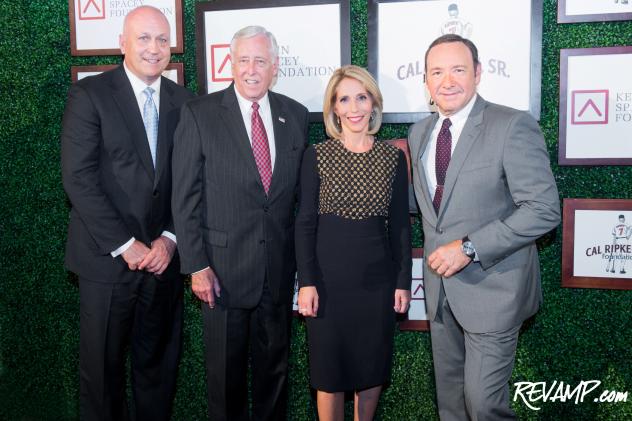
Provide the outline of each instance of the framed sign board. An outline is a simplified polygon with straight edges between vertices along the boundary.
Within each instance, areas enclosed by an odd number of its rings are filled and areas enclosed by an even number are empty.
[[[384,98],[384,122],[407,123],[417,121],[436,109],[430,103],[430,97],[424,82],[424,55],[429,45],[441,35],[451,33],[460,35],[473,41],[477,46],[483,73],[477,91],[487,100],[529,112],[538,120],[540,115],[542,20],[542,2],[535,0],[486,0],[483,7],[479,2],[460,0],[369,0],[368,19],[368,56],[369,69],[377,79]]]
[[[632,144],[630,140],[632,129],[632,80],[627,73],[620,70],[632,68],[632,46],[618,47],[575,49],[561,49],[560,56],[559,148],[559,165],[632,165]]]
[[[558,0],[558,23],[592,22],[609,21],[632,20],[632,1],[625,0],[589,1],[585,0]]]
[[[141,1],[105,0],[69,0],[69,15],[71,46],[71,55],[78,56],[120,55],[119,42],[119,36],[122,32],[124,18],[130,11],[139,6],[144,5],[153,6],[161,10],[169,22],[171,31],[171,53],[182,53],[184,49],[182,23],[183,19],[182,10],[182,0],[147,0]]]
[[[71,78],[73,83],[85,77],[95,75],[118,67],[118,65],[93,65],[89,66],[71,66]],[[183,63],[169,63],[169,64],[163,73],[163,76],[184,87],[184,67]]]
[[[412,282],[411,291],[411,302],[409,311],[399,323],[399,329],[403,330],[429,331],[429,322],[427,318],[425,300],[423,277],[423,268],[424,264],[423,257],[423,248],[413,248]]]
[[[196,4],[196,15],[198,75],[200,94],[215,92],[226,88],[232,81],[230,46],[231,39],[238,30],[251,25],[263,26],[276,37],[279,48],[279,69],[276,81],[271,89],[295,99],[307,107],[313,121],[322,121],[322,103],[325,89],[330,77],[337,68],[350,62],[350,9],[349,0],[219,0]]]
[[[587,288],[618,289],[632,290],[632,200],[606,199],[565,199],[563,205],[562,283],[562,287]]]

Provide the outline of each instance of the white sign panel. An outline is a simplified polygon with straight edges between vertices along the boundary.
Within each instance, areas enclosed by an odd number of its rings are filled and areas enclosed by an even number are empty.
[[[561,71],[560,112],[560,164],[613,164],[628,165],[632,164],[632,80],[627,72],[622,72],[621,69],[632,69],[632,47],[616,47],[601,49],[591,49],[563,50]]]
[[[377,54],[377,78],[384,97],[384,113],[426,113],[436,110],[429,105],[430,97],[424,84],[424,55],[431,42],[443,34],[454,33],[472,40],[478,48],[483,73],[478,90],[484,98],[490,101],[526,111],[530,111],[532,71],[539,69],[532,66],[532,9],[531,0],[483,0],[474,2],[461,0],[438,0],[434,1],[410,1],[378,3],[377,48],[368,54]],[[539,118],[539,102],[536,113]]]
[[[632,211],[613,211],[575,210],[574,256],[573,277],[632,278]]]
[[[70,16],[72,55],[95,55],[120,54],[119,47],[119,36],[122,32],[124,18],[130,11],[139,6],[146,5],[151,5],[161,10],[169,22],[171,31],[170,35],[172,52],[182,52],[181,17],[181,0],[72,0]]]
[[[413,320],[417,321],[422,320],[427,320],[425,300],[425,296],[423,288],[423,258],[413,258],[412,273],[411,299],[410,308],[408,312],[408,320]]]
[[[243,27],[256,24],[264,27],[275,35],[279,46],[279,70],[277,80],[272,90],[286,95],[298,101],[307,107],[310,112],[321,112],[324,93],[329,78],[337,68],[346,63],[342,63],[341,28],[341,4],[332,4],[305,5],[286,7],[270,7],[234,10],[205,10],[204,15],[204,52],[198,51],[198,54],[204,54],[205,59],[204,75],[198,75],[200,79],[200,86],[206,86],[206,93],[215,92],[226,88],[232,81],[230,49],[230,42],[234,34]]]
[[[565,9],[566,15],[604,14],[617,13],[632,13],[632,2],[625,0],[607,0],[597,1],[575,0],[565,0]]]

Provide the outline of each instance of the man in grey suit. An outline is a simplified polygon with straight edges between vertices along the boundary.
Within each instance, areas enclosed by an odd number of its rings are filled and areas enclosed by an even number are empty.
[[[278,70],[278,47],[273,35],[261,27],[246,27],[235,34],[231,43],[233,84],[224,90],[198,98],[184,105],[176,134],[173,159],[174,192],[173,209],[183,272],[192,274],[192,291],[205,303],[202,307],[206,356],[209,415],[210,420],[248,420],[247,372],[249,349],[252,369],[252,420],[285,420],[291,303],[295,275],[294,238],[294,218],[300,162],[306,145],[309,113],[305,107],[288,97],[269,91]]]
[[[413,125],[409,133],[415,195],[422,215],[426,261],[424,278],[428,317],[430,322],[439,414],[442,420],[489,420],[516,419],[509,405],[509,381],[512,371],[519,331],[524,320],[536,313],[541,301],[541,290],[538,255],[535,240],[558,225],[560,218],[558,194],[543,137],[535,120],[527,113],[487,102],[475,92],[482,73],[476,46],[470,41],[452,33],[436,39],[427,50],[425,58],[426,84],[439,112]]]

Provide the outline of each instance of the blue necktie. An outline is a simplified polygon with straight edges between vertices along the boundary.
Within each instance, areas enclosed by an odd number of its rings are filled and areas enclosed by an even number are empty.
[[[155,90],[148,86],[143,92],[146,96],[146,100],[143,107],[143,118],[151,154],[153,164],[155,168],[156,162],[157,136],[158,134],[158,112],[152,96]]]

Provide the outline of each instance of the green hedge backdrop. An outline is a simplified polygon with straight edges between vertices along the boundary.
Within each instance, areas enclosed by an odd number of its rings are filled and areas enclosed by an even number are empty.
[[[63,255],[69,207],[60,180],[60,124],[70,80],[70,65],[119,63],[120,57],[70,57],[68,0],[1,0],[0,5],[0,102],[6,110],[0,114],[0,301],[0,420],[78,420],[78,289],[75,278],[63,269]],[[582,380],[602,380],[601,389],[632,391],[632,291],[572,289],[560,288],[561,228],[540,242],[545,303],[538,315],[527,323],[520,338],[512,381],[563,381],[575,387]],[[541,126],[546,139],[561,197],[594,198],[630,198],[632,194],[632,167],[557,167],[559,71],[559,48],[632,45],[632,22],[556,24],[557,1],[544,0]],[[429,333],[401,332],[396,337],[392,384],[382,396],[377,420],[437,420],[429,338]],[[184,348],[173,420],[205,420],[205,389],[199,305],[186,293]],[[632,420],[632,395],[626,403],[593,403],[592,398],[585,402],[543,402],[538,412],[517,401],[513,405],[522,420]],[[309,391],[304,323],[293,322],[289,415],[290,420],[315,420],[315,406]],[[173,56],[173,61],[184,62],[187,87],[196,92],[194,0],[184,0],[185,54]],[[352,63],[365,66],[367,62],[366,39],[367,1],[351,0]],[[408,125],[385,125],[378,136],[382,138],[404,137]],[[322,124],[312,124],[309,139],[314,142],[325,138]],[[415,245],[421,244],[417,226],[415,232]],[[625,74],[632,75],[631,69],[620,69]]]

